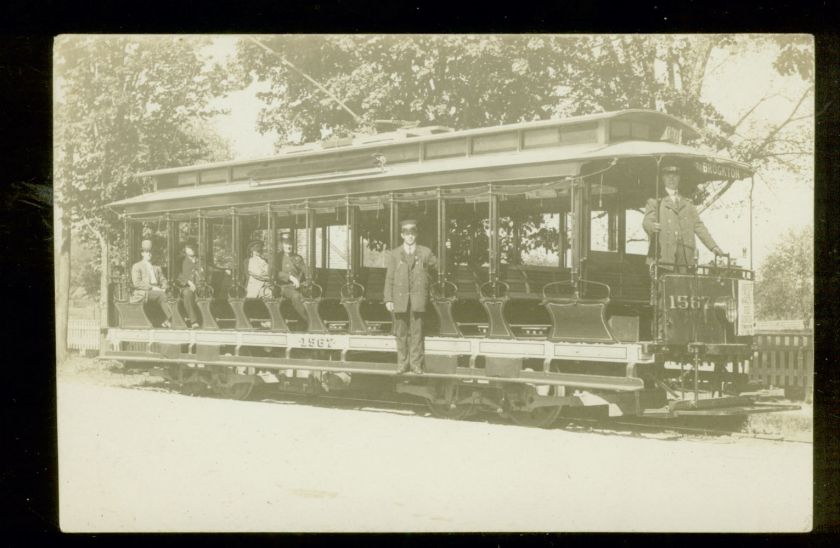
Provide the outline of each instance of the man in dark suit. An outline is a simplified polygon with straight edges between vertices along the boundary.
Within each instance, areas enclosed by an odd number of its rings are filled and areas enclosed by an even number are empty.
[[[308,322],[308,317],[299,288],[306,275],[306,264],[300,255],[293,252],[290,233],[282,233],[281,238],[281,251],[276,255],[274,264],[276,271],[274,276],[278,282],[282,296],[288,299],[304,322]]]
[[[184,245],[184,256],[180,272],[177,279],[181,288],[181,295],[188,318],[186,320],[190,328],[197,329],[200,325],[199,314],[195,298],[196,284],[198,283],[200,267],[196,257],[196,243],[187,241]]]
[[[663,268],[668,270],[683,271],[688,267],[696,265],[695,254],[695,234],[706,247],[718,255],[723,255],[723,251],[717,244],[700,218],[693,203],[679,194],[680,170],[677,165],[667,165],[660,170],[667,195],[658,202],[654,199],[648,200],[643,221],[643,227],[653,243],[655,233],[659,233],[659,258],[664,263]],[[655,250],[652,244],[648,259],[649,264],[653,263]]]
[[[423,317],[426,305],[430,275],[429,269],[437,267],[437,259],[429,248],[416,244],[417,224],[415,220],[405,220],[400,223],[403,244],[386,254],[386,274],[384,296],[386,308],[395,315],[394,333],[396,338],[398,373],[410,372],[422,374],[424,355]]]
[[[152,263],[151,241],[145,239],[141,245],[141,260],[133,264],[131,269],[132,293],[129,300],[133,303],[157,303],[166,317],[162,324],[163,328],[171,326],[169,319],[171,315],[167,304],[165,291],[168,287],[168,283],[159,266]]]

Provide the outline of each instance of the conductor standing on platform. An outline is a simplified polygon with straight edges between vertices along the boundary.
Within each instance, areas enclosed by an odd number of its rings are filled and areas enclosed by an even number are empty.
[[[424,357],[423,317],[428,297],[429,277],[429,269],[437,267],[437,259],[429,248],[416,244],[417,224],[415,220],[405,220],[400,223],[401,236],[404,244],[387,252],[386,259],[387,268],[384,291],[384,297],[386,308],[395,315],[394,333],[396,338],[398,373],[408,373],[422,374]]]

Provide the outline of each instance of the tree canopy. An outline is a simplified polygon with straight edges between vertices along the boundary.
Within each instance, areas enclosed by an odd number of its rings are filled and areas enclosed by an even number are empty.
[[[774,251],[768,255],[759,268],[755,295],[757,317],[762,320],[798,319],[807,319],[813,317],[814,293],[813,274],[814,270],[813,229],[809,227],[801,230],[788,232],[776,247]]]
[[[241,39],[238,49],[239,77],[246,81],[253,78],[269,82],[270,90],[260,95],[265,105],[258,122],[259,131],[277,130],[281,144],[321,139],[323,132],[341,134],[372,131],[376,119],[418,121],[423,125],[438,124],[460,129],[630,108],[659,109],[701,127],[703,144],[748,162],[770,162],[786,143],[779,134],[792,120],[747,136],[741,134],[750,112],[739,120],[726,120],[716,106],[701,98],[712,53],[719,50],[734,55],[758,44],[776,48],[775,69],[782,75],[797,75],[805,82],[813,82],[813,45],[809,37],[794,35],[735,36],[731,35],[343,35],[285,36]],[[356,117],[302,75],[303,71],[349,107]]]
[[[225,158],[228,153],[205,123],[220,110],[211,107],[211,100],[223,94],[230,84],[222,67],[208,63],[201,57],[201,48],[209,43],[208,39],[195,37],[64,36],[57,39],[54,51],[55,70],[54,131],[55,184],[56,201],[84,241],[96,240],[101,235],[113,243],[122,237],[121,223],[116,214],[106,207],[108,203],[139,193],[144,189],[132,175],[142,170]]]

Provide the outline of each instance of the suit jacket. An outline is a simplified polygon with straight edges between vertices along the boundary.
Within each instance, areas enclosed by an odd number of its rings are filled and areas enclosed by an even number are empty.
[[[416,245],[414,254],[410,257],[406,253],[402,245],[387,252],[386,257],[386,264],[387,268],[384,291],[384,301],[394,303],[394,312],[400,313],[409,312],[409,302],[411,311],[416,312],[424,312],[428,296],[429,278],[429,269],[437,268],[437,259],[428,247]]]
[[[200,268],[198,257],[194,262],[185,256],[183,259],[181,269],[177,279],[181,286],[186,286],[188,281],[192,281],[195,285],[198,281],[198,276]]]
[[[695,265],[695,234],[710,251],[718,247],[705,225],[700,218],[693,203],[686,198],[680,196],[677,204],[669,195],[660,200],[659,208],[654,199],[648,200],[643,221],[643,227],[653,243],[653,223],[660,222],[659,241],[660,258],[663,262],[680,264]],[[649,263],[653,258],[652,251],[649,255]]]
[[[165,289],[167,286],[167,281],[158,265],[152,265],[158,284],[156,288],[152,287],[148,269],[145,263],[141,260],[131,266],[131,276],[133,289],[129,300],[133,303],[143,302],[147,299],[148,292],[154,289]]]
[[[304,259],[299,255],[295,253],[286,254],[281,251],[275,255],[275,261],[274,266],[276,271],[274,275],[280,283],[290,283],[290,275],[296,277],[299,281],[303,281],[306,276],[306,265]]]

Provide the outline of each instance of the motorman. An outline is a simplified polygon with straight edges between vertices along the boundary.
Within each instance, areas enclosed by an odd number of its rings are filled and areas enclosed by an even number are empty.
[[[658,233],[659,260],[663,263],[662,268],[667,270],[682,271],[696,265],[695,250],[695,234],[706,247],[717,255],[725,254],[712,237],[692,202],[679,194],[680,168],[672,163],[661,168],[661,174],[666,193],[665,197],[658,200],[648,199],[642,226],[652,241],[648,255],[648,264],[653,264],[655,258],[654,235]]]

